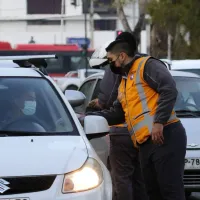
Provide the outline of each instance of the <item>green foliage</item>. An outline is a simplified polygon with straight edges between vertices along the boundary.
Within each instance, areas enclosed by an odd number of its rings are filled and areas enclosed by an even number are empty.
[[[172,49],[172,57],[175,59],[183,59],[187,58],[196,59],[200,59],[200,0],[151,0],[148,6],[148,11],[152,18],[152,22],[154,26],[158,26],[162,30],[163,34],[169,33],[173,36]],[[190,32],[190,44],[188,45],[184,38],[186,33]],[[165,42],[167,46],[167,41],[162,41]],[[184,29],[180,28],[184,27]]]

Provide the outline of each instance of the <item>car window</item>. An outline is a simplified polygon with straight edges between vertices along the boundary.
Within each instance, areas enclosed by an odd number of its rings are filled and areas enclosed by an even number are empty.
[[[91,99],[95,85],[96,85],[96,79],[95,79],[88,81],[83,84],[80,88],[79,91],[83,93],[86,97],[86,99],[83,105],[79,106],[74,109],[76,113],[81,113],[81,114],[85,113],[86,108],[88,104],[91,100]]]
[[[200,100],[199,102],[200,96],[200,78],[184,77],[174,77],[174,78],[176,82],[176,86],[178,91],[178,95],[175,106],[175,110],[187,110],[196,111],[200,111]]]
[[[85,73],[85,77],[88,77],[91,75],[95,74],[96,73],[98,72],[94,71],[88,71],[86,72],[88,73],[84,72]],[[87,75],[88,76],[86,76],[86,75]]]
[[[6,78],[0,78],[0,131],[10,131],[30,133],[35,133],[62,134],[68,134],[77,135],[78,133],[76,130],[74,123],[66,107],[53,87],[49,81],[43,78],[24,78],[8,77]]]
[[[98,97],[100,90],[100,85],[101,79],[98,79],[97,83],[94,90],[92,97],[92,100],[98,98]]]

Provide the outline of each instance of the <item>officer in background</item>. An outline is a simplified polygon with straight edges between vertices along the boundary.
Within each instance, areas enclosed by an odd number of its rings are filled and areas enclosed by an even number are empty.
[[[129,133],[126,124],[117,124],[119,125],[112,126],[110,130],[110,153],[109,158],[111,170],[111,174],[113,185],[113,200],[148,200],[147,195],[145,189],[140,166],[138,149],[134,147]],[[113,105],[113,103],[117,98],[118,92],[118,88],[121,81],[121,75],[114,74],[111,70],[109,66],[106,66],[104,76],[100,84],[100,91],[97,99],[95,99],[91,102],[87,108],[86,112],[99,110],[108,109]],[[105,45],[95,51],[90,60],[90,67],[97,68],[107,65],[106,52],[105,48],[109,45],[107,44]],[[135,41],[131,38],[124,38],[131,44],[135,47],[136,46]]]

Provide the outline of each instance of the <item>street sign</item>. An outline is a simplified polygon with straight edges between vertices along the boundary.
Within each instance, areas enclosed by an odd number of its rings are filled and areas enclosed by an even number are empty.
[[[87,45],[88,48],[90,45],[90,39],[86,38],[86,41],[85,38],[67,38],[67,44],[76,44],[80,47],[82,48],[82,45]]]

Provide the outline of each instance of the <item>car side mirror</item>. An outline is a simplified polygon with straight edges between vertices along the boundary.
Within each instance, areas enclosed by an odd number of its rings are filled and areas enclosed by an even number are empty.
[[[74,90],[66,90],[64,94],[65,94],[66,99],[68,100],[72,107],[76,107],[82,105],[84,102],[86,98],[84,94],[82,92]]]
[[[84,118],[84,130],[88,139],[90,140],[95,138],[99,138],[104,136],[108,134],[110,130],[107,120],[103,117],[101,116],[89,115]]]

